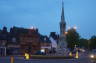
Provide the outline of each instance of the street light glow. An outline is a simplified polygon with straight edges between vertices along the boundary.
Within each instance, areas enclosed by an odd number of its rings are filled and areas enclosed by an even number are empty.
[[[69,34],[67,33],[69,32],[65,32],[65,35]]]
[[[90,58],[94,58],[94,55],[92,54],[91,53]]]
[[[45,49],[41,49],[41,52],[44,53],[45,51]]]
[[[76,26],[73,27],[76,31],[77,27]]]

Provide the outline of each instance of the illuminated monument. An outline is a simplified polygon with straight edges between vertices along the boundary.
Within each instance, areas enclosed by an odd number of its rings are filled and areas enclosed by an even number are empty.
[[[60,28],[60,33],[58,45],[57,50],[58,55],[62,55],[66,54],[67,50],[67,46],[66,37],[65,31],[66,33],[66,25],[64,13],[64,2],[62,0],[62,10],[61,15]]]

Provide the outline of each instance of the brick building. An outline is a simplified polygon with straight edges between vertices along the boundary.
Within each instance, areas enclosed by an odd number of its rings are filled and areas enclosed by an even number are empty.
[[[2,31],[2,33],[0,29],[0,50],[1,51],[4,51],[0,53],[1,54],[1,53],[5,53],[3,54],[2,55],[5,55],[5,54],[6,51],[6,55],[20,55],[24,54],[26,52],[31,54],[35,54],[39,51],[41,51],[41,49],[45,49],[45,50],[47,54],[50,47],[51,49],[51,43],[48,37],[46,36],[44,36],[39,33],[37,28],[31,28],[31,29],[16,27],[12,27],[10,30],[10,32],[8,32],[6,27],[4,27]],[[2,50],[2,46],[3,46],[3,50]]]
[[[29,31],[25,34],[21,34],[20,37],[21,52],[24,54],[26,52],[31,54],[35,54],[38,50],[40,50],[41,45],[40,44],[40,34],[39,34],[37,29],[26,29]]]

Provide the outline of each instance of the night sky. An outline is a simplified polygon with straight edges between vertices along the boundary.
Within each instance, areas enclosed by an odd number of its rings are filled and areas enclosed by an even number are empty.
[[[40,33],[44,35],[48,35],[53,31],[59,33],[59,24],[61,17],[61,13],[62,1],[60,0],[0,0],[0,28],[1,30],[3,26],[5,26],[9,28],[14,26],[21,27],[29,28],[33,26],[38,28]],[[96,24],[96,0],[64,0],[65,19],[67,23],[67,30],[70,25],[70,27],[77,26],[77,31],[80,33],[81,37],[88,38],[89,38],[94,35],[96,35],[96,28],[95,30]]]

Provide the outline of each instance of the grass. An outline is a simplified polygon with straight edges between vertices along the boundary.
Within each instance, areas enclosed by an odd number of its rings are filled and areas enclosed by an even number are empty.
[[[67,56],[51,56],[39,55],[31,55],[30,58],[35,59],[72,59],[74,57],[69,56],[65,57]]]
[[[52,56],[40,55],[32,55],[31,54],[30,59],[73,59],[73,57],[71,56]],[[24,57],[25,59],[25,56],[23,55],[13,55],[19,57]]]

